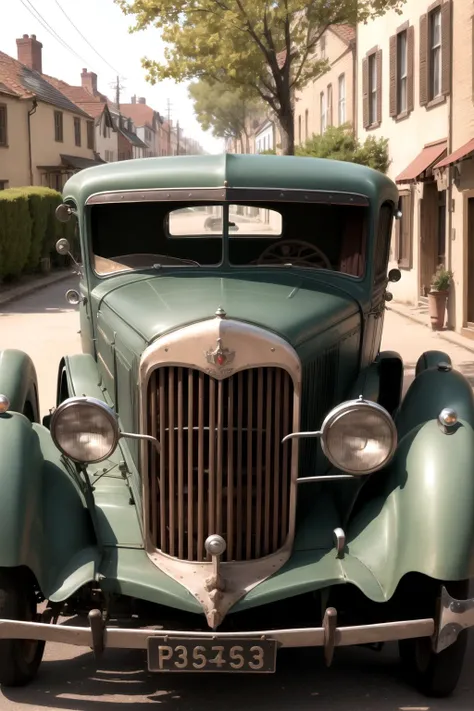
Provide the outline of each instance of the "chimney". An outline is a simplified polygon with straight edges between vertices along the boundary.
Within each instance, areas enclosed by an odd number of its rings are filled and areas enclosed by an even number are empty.
[[[138,103],[141,104],[146,104],[146,99],[145,97],[141,97],[138,99]]]
[[[93,72],[88,72],[87,68],[83,68],[81,75],[81,80],[82,88],[89,92],[90,94],[94,96],[98,95],[97,84],[97,75]]]
[[[131,97],[131,104],[136,104],[136,95],[135,95]]]
[[[22,38],[16,40],[18,61],[24,65],[37,72],[42,73],[42,49],[43,45],[36,39],[36,35],[31,35],[31,38],[25,33]]]

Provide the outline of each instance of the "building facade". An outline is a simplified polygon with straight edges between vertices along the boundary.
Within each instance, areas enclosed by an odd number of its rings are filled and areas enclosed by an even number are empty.
[[[84,111],[94,120],[95,150],[98,156],[105,162],[118,161],[118,134],[113,122],[108,106],[108,100],[106,96],[98,91],[98,75],[83,68],[81,75],[81,86],[70,85],[61,80],[47,76],[47,80],[55,86],[75,104]]]
[[[322,134],[328,126],[341,126],[349,123],[355,128],[355,105],[356,95],[355,90],[356,32],[353,27],[346,25],[336,25],[328,28],[319,39],[314,56],[315,60],[326,60],[329,68],[322,76],[311,82],[300,91],[295,93],[295,145],[302,145],[315,134]]]
[[[161,138],[161,118],[158,112],[146,104],[146,98],[133,96],[130,104],[121,104],[120,108],[123,115],[133,120],[136,130],[136,134],[145,145],[144,153],[144,157],[150,157],[162,155],[167,155],[162,153]]]
[[[42,185],[61,190],[68,177],[79,170],[101,162],[95,151],[94,120],[88,113],[75,104],[42,73],[42,44],[33,36],[24,35],[17,40],[18,60],[0,52],[0,187],[6,188],[27,185]]]
[[[275,150],[275,127],[274,122],[269,119],[265,119],[255,132],[255,153],[261,153],[265,151],[271,151]]]
[[[391,266],[398,266],[402,272],[402,279],[391,287],[397,300],[416,305],[426,298],[436,267],[447,262],[447,190],[436,178],[435,166],[450,152],[451,60],[451,1],[407,0],[401,15],[393,11],[358,27],[357,36],[358,136],[362,141],[370,135],[389,139],[390,160],[389,175],[399,186],[402,217],[395,222],[391,253]]]
[[[435,171],[440,187],[447,191],[448,215],[446,253],[446,261],[453,273],[453,282],[448,300],[449,324],[465,336],[474,338],[474,137],[474,54],[473,50],[474,32],[473,5],[469,0],[456,0],[452,5],[452,22],[453,34],[451,72],[452,94],[452,104],[450,114],[450,136],[448,156],[437,164]]]

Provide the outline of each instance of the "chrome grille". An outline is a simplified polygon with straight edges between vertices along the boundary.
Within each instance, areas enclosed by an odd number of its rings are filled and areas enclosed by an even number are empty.
[[[171,366],[162,366],[153,371],[148,383],[148,433],[157,436],[161,444],[161,455],[151,452],[148,488],[149,495],[148,510],[149,531],[153,545],[163,552],[184,560],[197,561],[207,560],[203,542],[210,533],[220,533],[228,543],[224,560],[251,560],[273,553],[283,546],[289,531],[289,508],[291,477],[291,444],[281,444],[282,437],[293,430],[293,382],[287,371],[277,367],[264,367],[244,370],[220,382],[196,369]]]

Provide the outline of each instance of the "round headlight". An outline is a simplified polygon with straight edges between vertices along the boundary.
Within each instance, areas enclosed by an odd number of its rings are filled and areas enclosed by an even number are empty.
[[[323,452],[332,464],[339,469],[355,475],[365,475],[380,469],[388,463],[394,454],[397,444],[397,434],[395,425],[389,413],[381,405],[360,399],[343,403],[330,412],[323,423],[321,441]]]
[[[95,463],[104,460],[110,456],[116,448],[119,437],[119,431],[117,422],[114,412],[104,403],[94,398],[80,397],[74,397],[66,400],[54,411],[51,421],[51,433],[53,440],[62,453],[74,461],[84,463]]]

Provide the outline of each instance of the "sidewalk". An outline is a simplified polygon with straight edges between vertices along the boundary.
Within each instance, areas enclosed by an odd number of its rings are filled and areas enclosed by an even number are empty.
[[[451,330],[447,329],[439,331],[432,331],[427,310],[423,311],[418,307],[406,305],[399,302],[392,301],[387,304],[387,311],[391,311],[405,317],[426,328],[430,333],[435,334],[440,338],[462,348],[474,353],[474,341]]]
[[[55,270],[47,275],[33,275],[26,277],[17,284],[10,286],[0,286],[0,306],[27,295],[33,292],[63,280],[69,277],[73,274],[73,270],[69,268]]]

